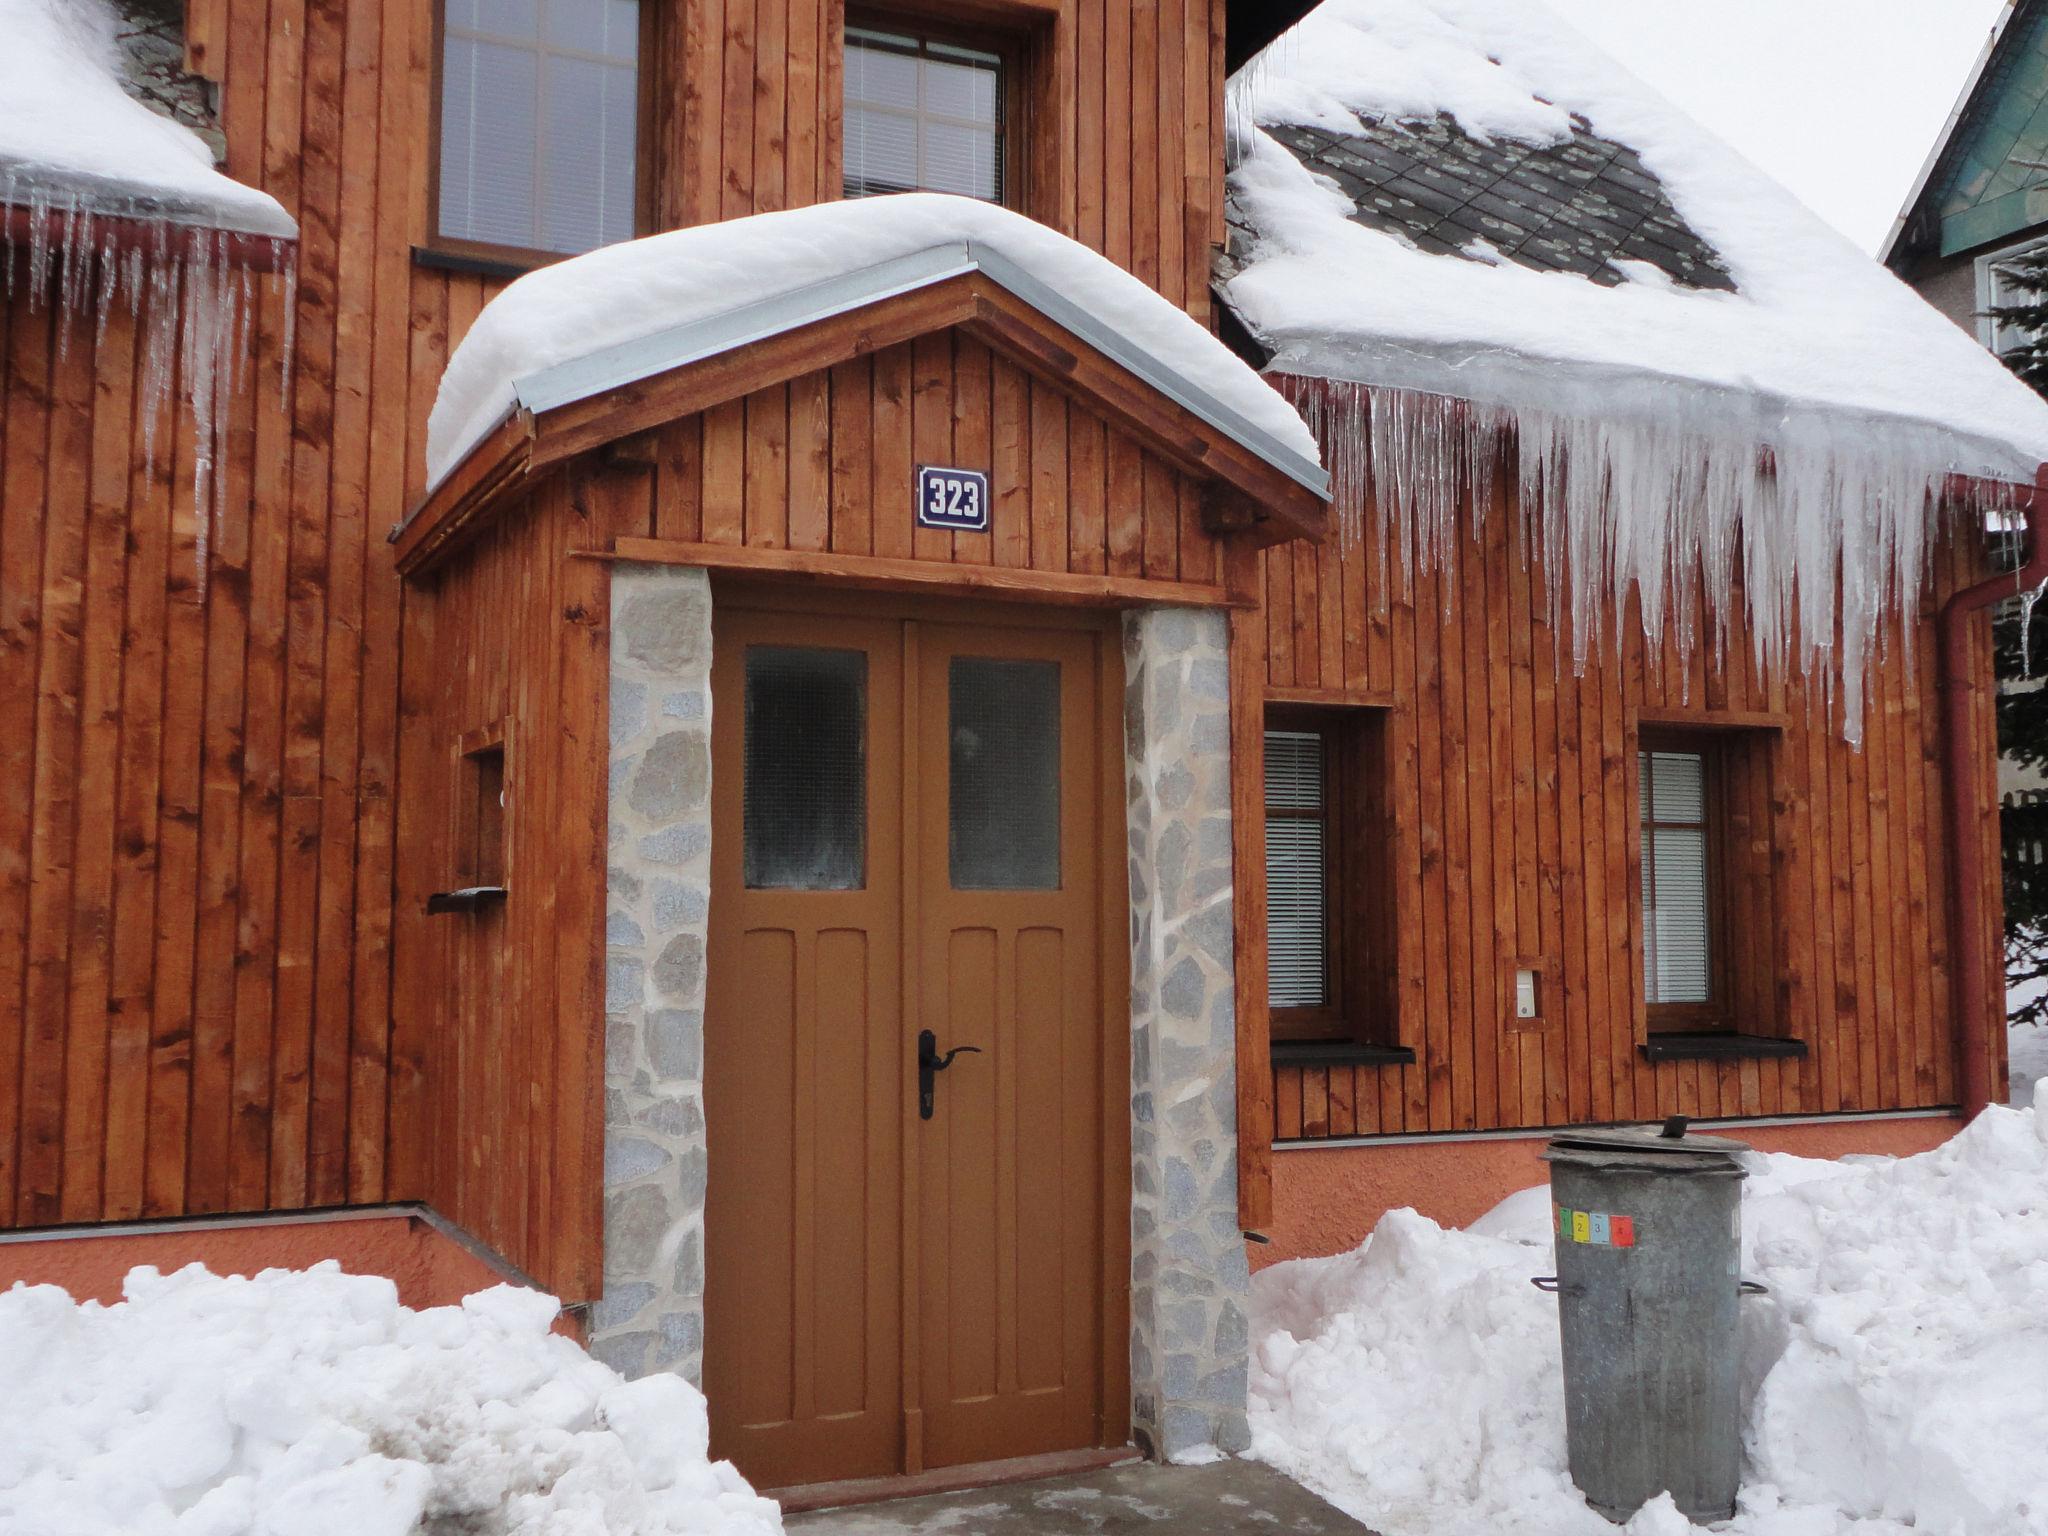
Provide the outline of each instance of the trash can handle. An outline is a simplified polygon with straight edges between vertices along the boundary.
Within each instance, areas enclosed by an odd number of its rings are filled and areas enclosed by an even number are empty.
[[[1576,1296],[1583,1294],[1583,1286],[1576,1284],[1566,1285],[1557,1276],[1531,1277],[1531,1284],[1539,1290],[1549,1294],[1560,1294]]]
[[[1761,1296],[1770,1294],[1768,1287],[1758,1282],[1751,1280],[1740,1280],[1739,1285],[1739,1294],[1745,1296]]]

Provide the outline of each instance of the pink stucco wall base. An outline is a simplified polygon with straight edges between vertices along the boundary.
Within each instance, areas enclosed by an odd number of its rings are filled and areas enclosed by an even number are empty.
[[[340,1212],[318,1217],[181,1222],[104,1229],[65,1229],[0,1236],[0,1292],[18,1283],[59,1285],[78,1300],[120,1301],[123,1279],[132,1267],[147,1265],[167,1273],[196,1262],[221,1275],[252,1275],[266,1268],[302,1269],[333,1258],[349,1273],[382,1275],[395,1282],[401,1303],[415,1309],[456,1303],[468,1294],[523,1277],[413,1210],[388,1209]],[[565,1313],[555,1330],[580,1338],[578,1316]]]
[[[1547,1182],[1547,1169],[1540,1157],[1549,1137],[1546,1133],[1520,1137],[1461,1140],[1447,1138],[1379,1145],[1277,1148],[1273,1160],[1274,1216],[1267,1245],[1247,1245],[1254,1269],[1292,1258],[1332,1255],[1356,1248],[1386,1211],[1410,1206],[1447,1227],[1468,1224],[1514,1191]],[[1829,1159],[1851,1153],[1914,1154],[1941,1144],[1960,1127],[1957,1118],[1844,1119],[1781,1125],[1704,1128],[1766,1151]]]

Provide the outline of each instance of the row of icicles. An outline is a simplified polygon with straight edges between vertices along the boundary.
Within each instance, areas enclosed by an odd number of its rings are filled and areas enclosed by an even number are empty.
[[[1760,450],[1754,436],[1577,417],[1299,375],[1267,375],[1296,406],[1325,450],[1343,541],[1359,548],[1369,508],[1377,526],[1375,577],[1385,591],[1391,556],[1406,572],[1455,570],[1459,529],[1476,541],[1505,493],[1521,521],[1521,548],[1562,579],[1546,581],[1553,626],[1569,614],[1575,670],[1582,673],[1603,622],[1619,643],[1633,587],[1646,641],[1656,648],[1669,632],[1686,660],[1707,643],[1722,660],[1732,622],[1745,620],[1760,673],[1783,677],[1794,667],[1821,687],[1851,744],[1861,742],[1866,666],[1900,634],[1910,675],[1915,625],[1891,622],[1918,609],[1948,471],[1887,442],[1883,435],[1809,435]],[[1983,509],[1995,530],[2016,541],[2020,521],[2010,500]]]
[[[94,347],[102,344],[115,306],[125,304],[131,320],[142,325],[139,411],[145,464],[154,473],[159,432],[175,389],[191,412],[193,427],[194,580],[201,597],[205,594],[213,530],[223,511],[225,487],[214,471],[224,404],[246,385],[254,349],[257,279],[248,263],[233,260],[238,237],[221,230],[172,222],[143,209],[113,217],[98,215],[73,194],[57,193],[9,175],[0,187],[0,205],[23,216],[27,238],[17,235],[15,220],[0,219],[8,301],[21,285],[29,313],[39,312],[48,296],[56,311],[58,357],[68,358],[75,330],[90,322]],[[288,410],[296,314],[296,256],[292,241],[270,239],[270,268],[282,272],[284,329],[279,389]]]

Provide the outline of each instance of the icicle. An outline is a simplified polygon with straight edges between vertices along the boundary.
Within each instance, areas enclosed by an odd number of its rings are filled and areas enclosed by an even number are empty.
[[[2019,596],[2019,618],[2022,670],[2022,677],[2029,680],[2033,677],[2031,665],[2031,621],[2033,612],[2044,591],[2048,589],[2048,582],[2021,592]]]
[[[99,283],[95,305],[95,348],[103,346],[109,317],[117,292],[121,270],[115,238],[111,231],[105,236],[99,258]]]
[[[50,195],[46,188],[34,185],[31,189],[27,205],[30,240],[27,276],[29,313],[34,314],[39,308],[43,286],[47,279],[49,252]]]
[[[1782,423],[1782,439],[1763,448],[1743,428],[1590,419],[1545,409],[1488,407],[1446,397],[1284,374],[1274,376],[1326,449],[1342,541],[1357,548],[1368,509],[1375,515],[1375,567],[1384,591],[1390,563],[1455,578],[1458,528],[1477,541],[1496,502],[1496,473],[1511,474],[1525,543],[1541,563],[1551,626],[1569,621],[1574,670],[1583,673],[1602,628],[1620,645],[1632,589],[1644,638],[1689,660],[1707,648],[1724,661],[1732,621],[1745,618],[1759,670],[1781,673],[1792,664],[1816,681],[1848,740],[1860,743],[1868,659],[1889,657],[1894,619],[1912,613],[1924,580],[1946,466],[1929,469],[1934,455],[1844,428]],[[1906,624],[1901,649],[1910,668],[1913,625]],[[1447,612],[1457,589],[1449,578],[1443,582]]]
[[[291,389],[295,348],[298,266],[295,252],[289,251],[282,240],[274,239],[270,242],[274,268],[281,268],[284,276],[283,306],[284,314],[284,329],[281,357],[280,406],[288,412],[291,406]]]

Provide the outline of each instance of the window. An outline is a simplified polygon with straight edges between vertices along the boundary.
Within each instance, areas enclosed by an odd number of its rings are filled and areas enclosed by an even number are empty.
[[[640,5],[637,0],[444,0],[439,77],[440,98],[434,229],[438,245],[543,255],[577,254],[635,234]]]
[[[456,802],[455,871],[460,885],[468,887],[503,887],[506,882],[506,754],[502,724],[466,736],[459,749]]]
[[[1007,96],[1015,70],[1003,51],[896,30],[849,25],[845,34],[844,193],[848,198],[918,190],[954,193],[997,203],[1006,202],[1014,184]]]
[[[1382,886],[1388,869],[1383,717],[1377,710],[1277,705],[1268,710],[1264,740],[1268,998],[1277,1059],[1307,1050],[1342,1049],[1350,1060],[1408,1058],[1393,1041],[1392,903]]]
[[[2040,296],[2018,283],[2012,265],[2017,259],[2039,251],[2045,242],[2035,238],[1977,258],[1975,265],[1978,338],[1991,351],[2001,356],[2029,338],[2023,329],[1991,318],[1990,310],[2036,299]]]
[[[1314,730],[1268,730],[1265,736],[1266,839],[1269,1004],[1277,1013],[1324,1009],[1332,1000],[1331,936],[1328,855],[1333,841],[1326,793],[1326,761],[1330,750],[1324,733]]]
[[[1661,1012],[1708,1009],[1717,1001],[1713,975],[1712,871],[1710,858],[1709,799],[1709,758],[1705,752],[1645,748],[1639,752],[1640,865],[1645,993],[1655,1026]]]

